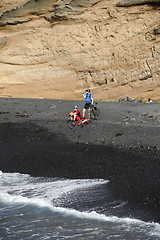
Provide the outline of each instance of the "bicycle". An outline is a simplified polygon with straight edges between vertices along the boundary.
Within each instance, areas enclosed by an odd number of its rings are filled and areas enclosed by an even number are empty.
[[[90,117],[86,118],[83,118],[78,121],[74,121],[69,118],[67,121],[68,127],[71,129],[75,127],[76,126],[80,126],[84,127],[85,123],[86,124],[92,123],[93,120],[99,120],[100,118],[101,113],[100,109],[97,108],[97,104],[99,103],[96,103],[89,108],[91,108],[90,113]]]
[[[70,119],[67,120],[68,126],[70,129],[73,129],[73,127],[78,126],[84,127],[84,125],[92,122],[91,118],[90,117],[85,119],[81,119],[78,121],[74,121]]]
[[[95,103],[95,104],[91,106],[91,110],[90,113],[91,119],[95,120],[99,120],[100,118],[101,112],[99,108],[98,110],[97,104],[99,103]]]

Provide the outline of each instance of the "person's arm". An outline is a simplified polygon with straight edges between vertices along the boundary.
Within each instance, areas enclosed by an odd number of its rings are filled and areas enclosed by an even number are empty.
[[[85,99],[86,95],[83,91],[82,93],[82,94]]]
[[[91,103],[93,106],[94,100],[93,98],[94,98],[92,94],[91,99]]]

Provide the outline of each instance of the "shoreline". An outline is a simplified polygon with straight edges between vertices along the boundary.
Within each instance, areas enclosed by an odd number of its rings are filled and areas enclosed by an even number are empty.
[[[78,105],[82,108],[84,103],[80,101],[54,100],[25,99],[0,99],[1,103],[0,126],[0,143],[1,157],[0,159],[1,171],[26,173],[34,176],[68,178],[102,178],[110,181],[109,186],[115,198],[127,201],[135,208],[145,210],[147,219],[159,222],[160,202],[160,146],[159,105],[155,104],[154,105],[123,103],[115,103],[97,102],[102,112],[101,119],[83,128],[78,127],[73,129],[68,128],[66,122],[67,115],[74,105]]]

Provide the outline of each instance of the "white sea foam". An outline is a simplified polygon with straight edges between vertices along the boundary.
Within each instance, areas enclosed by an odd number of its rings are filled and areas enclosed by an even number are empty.
[[[37,206],[37,207],[46,208],[50,209],[53,213],[57,213],[63,215],[63,217],[70,217],[88,220],[92,220],[105,223],[114,223],[117,225],[115,226],[120,225],[124,227],[126,230],[126,228],[130,229],[130,227],[134,227],[140,230],[141,231],[147,231],[149,235],[154,236],[160,237],[160,224],[152,222],[145,222],[141,220],[130,218],[121,218],[114,216],[107,216],[103,214],[100,214],[94,211],[89,212],[83,211],[83,212],[75,210],[76,209],[71,209],[60,207],[53,207],[51,203],[41,199],[37,198],[30,198],[19,196],[13,196],[9,194],[5,193],[0,195],[0,201],[8,202],[10,204],[21,204],[24,206],[29,205],[29,204]]]
[[[54,179],[38,178],[33,178],[26,174],[12,173],[13,174],[7,173],[3,173],[1,179],[0,186],[0,190],[4,193],[8,193],[12,195],[22,196],[24,197],[26,196],[30,198],[35,198],[44,199],[49,202],[50,202],[55,199],[60,198],[66,194],[76,191],[80,189],[88,189],[97,185],[104,184],[105,184],[109,181],[101,179],[78,179],[74,180],[66,179],[58,180]]]
[[[150,236],[156,236],[160,237],[160,224],[152,222],[145,222],[137,219],[127,218],[121,218],[114,216],[109,216],[92,211],[89,212],[85,211],[78,211],[74,209],[59,207],[54,206],[52,200],[55,199],[60,198],[63,194],[67,194],[73,191],[76,191],[80,189],[87,189],[97,185],[106,184],[108,181],[100,179],[71,180],[68,179],[64,180],[47,179],[37,178],[33,178],[28,175],[21,174],[17,173],[12,174],[6,173],[1,173],[0,189],[1,193],[0,197],[0,201],[6,203],[11,206],[16,205],[20,206],[33,205],[42,208],[47,208],[54,213],[60,214],[64,217],[71,217],[81,219],[91,220],[101,222],[112,223],[122,226],[129,231],[130,227],[134,227],[138,229],[143,232],[147,231]]]

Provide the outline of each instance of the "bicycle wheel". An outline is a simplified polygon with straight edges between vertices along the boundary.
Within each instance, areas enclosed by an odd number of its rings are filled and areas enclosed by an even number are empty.
[[[95,117],[98,121],[100,118],[101,113],[100,109],[96,108],[98,109],[94,110],[95,112]]]
[[[73,121],[69,120],[67,122],[69,128],[72,129],[73,129],[73,128],[75,125]]]
[[[91,118],[95,120],[96,120],[100,119],[101,111],[96,107],[94,107],[91,111]]]

